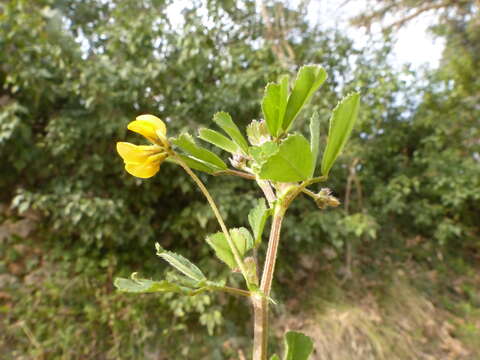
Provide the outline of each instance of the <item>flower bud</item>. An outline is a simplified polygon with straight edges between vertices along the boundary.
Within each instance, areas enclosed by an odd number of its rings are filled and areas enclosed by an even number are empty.
[[[337,207],[340,205],[340,201],[335,197],[331,195],[331,190],[328,188],[322,188],[317,195],[316,193],[314,199],[317,205],[320,209],[324,209],[328,206],[333,207]]]
[[[247,126],[247,136],[250,143],[255,146],[259,146],[271,140],[266,123],[264,120],[259,121],[255,120],[251,120],[253,121]]]
[[[247,159],[241,154],[234,154],[233,157],[229,158],[229,160],[233,167],[237,168],[238,169],[243,169],[246,165]]]

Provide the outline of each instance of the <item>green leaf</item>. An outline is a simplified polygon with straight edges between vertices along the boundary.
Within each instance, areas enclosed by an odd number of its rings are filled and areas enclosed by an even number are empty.
[[[239,147],[232,141],[225,136],[218,132],[210,129],[203,128],[199,130],[198,137],[203,140],[208,142],[224,150],[233,154],[239,152]]]
[[[249,148],[249,153],[253,158],[255,162],[259,165],[261,165],[271,156],[278,151],[278,145],[274,142],[268,141],[259,146],[254,146]]]
[[[230,230],[230,233],[233,240],[239,251],[242,256],[249,250],[253,248],[254,244],[254,241],[252,236],[249,230],[243,227],[239,227],[241,228],[234,228]]]
[[[193,137],[187,133],[184,133],[177,138],[172,140],[175,145],[176,145],[196,159],[206,163],[210,166],[216,167],[220,170],[225,170],[228,166],[217,155],[210,151],[197,145],[194,141]]]
[[[115,278],[114,285],[119,291],[133,293],[143,293],[166,292],[184,292],[184,290],[178,285],[165,280],[160,281],[156,281],[145,279],[137,279],[134,272],[132,275],[132,279],[120,278]]]
[[[320,65],[307,65],[300,68],[292,91],[289,97],[285,114],[282,126],[283,130],[287,131],[301,110],[310,100],[313,94],[323,83],[327,77],[325,70]]]
[[[297,332],[290,331],[286,333],[285,338],[286,353],[285,354],[284,360],[308,360],[313,350],[313,342],[311,338],[301,333]]]
[[[289,79],[288,75],[285,75],[280,78],[279,84],[273,83],[267,84],[262,102],[262,109],[267,126],[270,134],[275,137],[281,133],[283,120],[287,106],[288,94],[288,83]]]
[[[236,262],[223,232],[218,232],[207,236],[206,241],[212,248],[214,250],[217,257],[226,264],[232,269],[236,268]]]
[[[199,268],[184,257],[178,254],[164,250],[157,242],[156,247],[157,251],[157,255],[166,261],[172,266],[185,275],[190,278],[198,282],[206,280],[205,276]]]
[[[280,360],[280,357],[278,355],[274,354],[270,359],[271,360]]]
[[[203,281],[198,281],[186,276],[185,276],[179,272],[175,271],[170,271],[166,272],[165,280],[178,285],[182,287],[186,287],[192,289],[197,289],[200,287],[204,287],[209,281],[201,280]]]
[[[258,287],[259,283],[259,281],[257,271],[257,267],[255,259],[252,257],[246,257],[244,260],[244,265],[246,272],[246,277],[249,284],[252,284]]]
[[[232,252],[225,236],[221,231],[216,233],[208,236],[206,240],[209,245],[213,248],[217,257],[226,264],[233,270],[237,269],[237,265],[234,256]],[[243,228],[237,229],[231,229],[230,234],[241,256],[243,257],[247,251],[251,248],[253,244],[253,240],[250,234],[247,229]]]
[[[261,242],[261,239],[265,224],[267,219],[270,214],[270,212],[266,205],[265,199],[261,198],[263,199],[259,199],[257,205],[249,212],[248,219],[250,225],[253,233],[255,247],[258,247]]]
[[[313,157],[309,143],[301,134],[292,134],[280,144],[278,151],[268,158],[261,167],[259,177],[262,179],[281,182],[293,182],[305,180],[311,178],[314,170]]]
[[[327,144],[323,155],[321,169],[322,175],[328,175],[329,172],[335,161],[343,149],[350,135],[357,117],[359,107],[360,99],[359,93],[352,93],[343,99],[335,108],[330,119],[330,125]]]
[[[248,144],[246,140],[234,122],[229,114],[225,112],[218,112],[214,114],[213,121],[226,132],[237,145],[247,154],[248,148]]]
[[[319,117],[318,112],[314,112],[310,120],[310,146],[313,157],[314,169],[315,167],[317,162],[319,151],[320,126],[320,121]]]
[[[181,154],[177,154],[190,168],[212,174],[220,170],[216,167],[196,159],[194,157],[187,155]],[[176,163],[178,162],[174,160],[176,159],[167,158],[167,161],[171,161]]]

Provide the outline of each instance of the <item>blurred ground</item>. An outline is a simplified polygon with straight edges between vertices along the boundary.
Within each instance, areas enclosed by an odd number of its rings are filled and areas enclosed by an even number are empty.
[[[461,267],[461,275],[457,275],[454,266],[445,271],[440,268],[431,270],[413,261],[382,266],[358,276],[363,267],[356,262],[357,272],[349,277],[335,273],[330,263],[320,264],[316,255],[300,255],[301,268],[292,275],[281,270],[277,285],[283,292],[277,293],[279,304],[273,308],[273,329],[272,348],[281,353],[281,339],[285,330],[299,330],[311,336],[315,342],[314,360],[403,359],[459,359],[472,360],[480,358],[480,296],[476,290],[480,285],[479,269]],[[20,220],[4,222],[0,227],[0,247],[4,255],[0,280],[0,311],[3,315],[0,328],[3,335],[0,348],[6,359],[106,359],[115,358],[128,359],[141,358],[158,360],[171,358],[172,354],[161,347],[137,349],[123,357],[115,350],[124,339],[133,335],[148,338],[162,336],[162,329],[155,329],[142,319],[139,323],[120,327],[115,323],[122,320],[135,321],[128,313],[112,306],[112,300],[132,307],[131,299],[121,299],[122,295],[113,293],[109,282],[92,286],[79,286],[85,279],[68,279],[67,273],[55,272],[61,266],[61,261],[54,262],[46,261],[45,248],[33,241],[38,217],[34,212],[28,212]],[[220,326],[212,338],[219,337],[225,354],[230,353],[229,359],[244,359],[248,348],[249,314],[245,303],[236,303],[239,311],[245,311],[243,329],[244,333],[230,332],[229,325]],[[201,329],[191,327],[176,334],[177,339],[190,338],[194,343],[203,336]],[[198,353],[178,357],[207,359],[214,343],[207,342],[198,347]],[[69,346],[89,349],[81,358],[66,350]],[[134,317],[145,318],[145,306],[140,298]],[[54,328],[42,323],[49,321],[55,322]],[[198,337],[187,333],[191,331],[198,331]],[[98,317],[100,313],[108,316],[105,320]],[[145,301],[155,303],[155,296]]]
[[[349,285],[334,283],[332,279],[322,278],[328,282],[317,286],[326,288],[314,294],[304,294],[305,298],[289,302],[286,307],[296,309],[295,315],[283,314],[278,321],[277,334],[279,338],[285,330],[299,329],[315,339],[315,354],[313,359],[320,360],[349,359],[423,359],[427,360],[442,359],[478,359],[480,355],[480,343],[477,335],[480,329],[480,314],[477,307],[476,316],[459,316],[434,303],[442,299],[429,297],[411,285],[405,274],[401,274],[391,281],[357,284],[353,287],[365,286],[361,292],[348,289]],[[329,292],[327,299],[336,293],[342,300],[335,301],[325,300],[321,293]],[[436,276],[433,274],[422,274],[426,277]],[[432,279],[439,286],[444,286]]]

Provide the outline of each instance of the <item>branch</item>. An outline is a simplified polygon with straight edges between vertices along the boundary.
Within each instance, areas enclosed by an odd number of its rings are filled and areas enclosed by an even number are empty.
[[[234,258],[248,286],[250,285],[248,279],[247,272],[243,263],[242,258],[228,230],[217,206],[213,198],[203,183],[187,164],[174,152],[172,150],[171,156],[174,157],[176,161],[187,173],[192,178],[206,198],[222,230],[234,256]]]
[[[212,175],[216,176],[227,175],[231,175],[235,176],[240,177],[251,180],[255,180],[256,179],[254,175],[246,172],[231,169],[227,169],[227,170],[218,171],[213,173]]]
[[[417,17],[423,13],[432,10],[436,10],[449,6],[449,4],[447,3],[441,3],[439,4],[433,4],[425,6],[424,7],[419,9],[412,14],[401,19],[397,21],[386,27],[386,29],[397,28],[397,29],[403,26],[407,22]]]
[[[230,169],[219,171],[213,173],[214,176],[231,175],[239,177],[250,180],[256,180],[257,183],[262,190],[270,206],[272,205],[276,198],[271,186],[269,182],[265,180],[258,179],[255,175],[246,172]]]
[[[268,181],[264,180],[256,179],[257,183],[262,190],[270,206],[270,208],[276,199],[276,197],[270,184]]]
[[[381,22],[387,14],[396,13],[406,13],[415,8],[401,2],[389,4],[377,10],[373,10],[369,13],[354,17],[351,22],[353,25],[364,26],[369,30],[371,25],[376,20]],[[383,27],[383,30],[397,29],[403,26],[408,22],[428,11],[441,9],[456,5],[453,1],[445,1],[440,3],[430,3],[420,7],[410,15],[406,15],[389,25]],[[349,2],[348,0],[344,4]]]

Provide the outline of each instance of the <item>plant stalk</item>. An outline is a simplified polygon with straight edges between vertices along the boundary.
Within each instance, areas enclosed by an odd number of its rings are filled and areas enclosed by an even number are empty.
[[[212,175],[216,176],[223,175],[231,175],[241,177],[246,179],[253,180],[255,179],[255,175],[242,171],[235,170],[231,169],[225,169],[227,170],[218,171],[213,173]]]
[[[238,267],[240,270],[248,286],[249,284],[246,270],[243,262],[239,252],[233,241],[217,206],[213,198],[203,183],[193,171],[180,157],[174,153],[172,154],[176,161],[187,173],[194,181],[197,185],[206,198],[220,226],[231,249]]]
[[[218,287],[219,290],[236,295],[244,296],[246,297],[250,297],[251,295],[252,294],[248,291],[242,289],[234,288],[226,286],[222,286],[224,287]]]
[[[254,333],[253,356],[253,360],[267,360],[268,354],[268,341],[269,323],[268,319],[269,315],[268,301],[266,297],[262,296],[262,294],[252,294],[252,301],[254,313]]]
[[[280,237],[280,233],[283,220],[286,209],[282,204],[278,204],[275,208],[272,223],[268,246],[261,283],[260,287],[266,297],[269,297],[272,283],[278,248]]]
[[[268,181],[263,180],[256,178],[256,181],[259,186],[262,190],[265,196],[270,207],[271,207],[274,202],[276,199],[276,197],[270,184]]]
[[[280,233],[283,220],[286,209],[282,203],[275,206],[265,263],[260,287],[261,293],[256,293],[252,294],[252,302],[254,310],[254,335],[253,360],[267,360],[268,353],[269,313],[269,305],[268,298],[270,294],[273,277],[277,254],[280,237]]]

